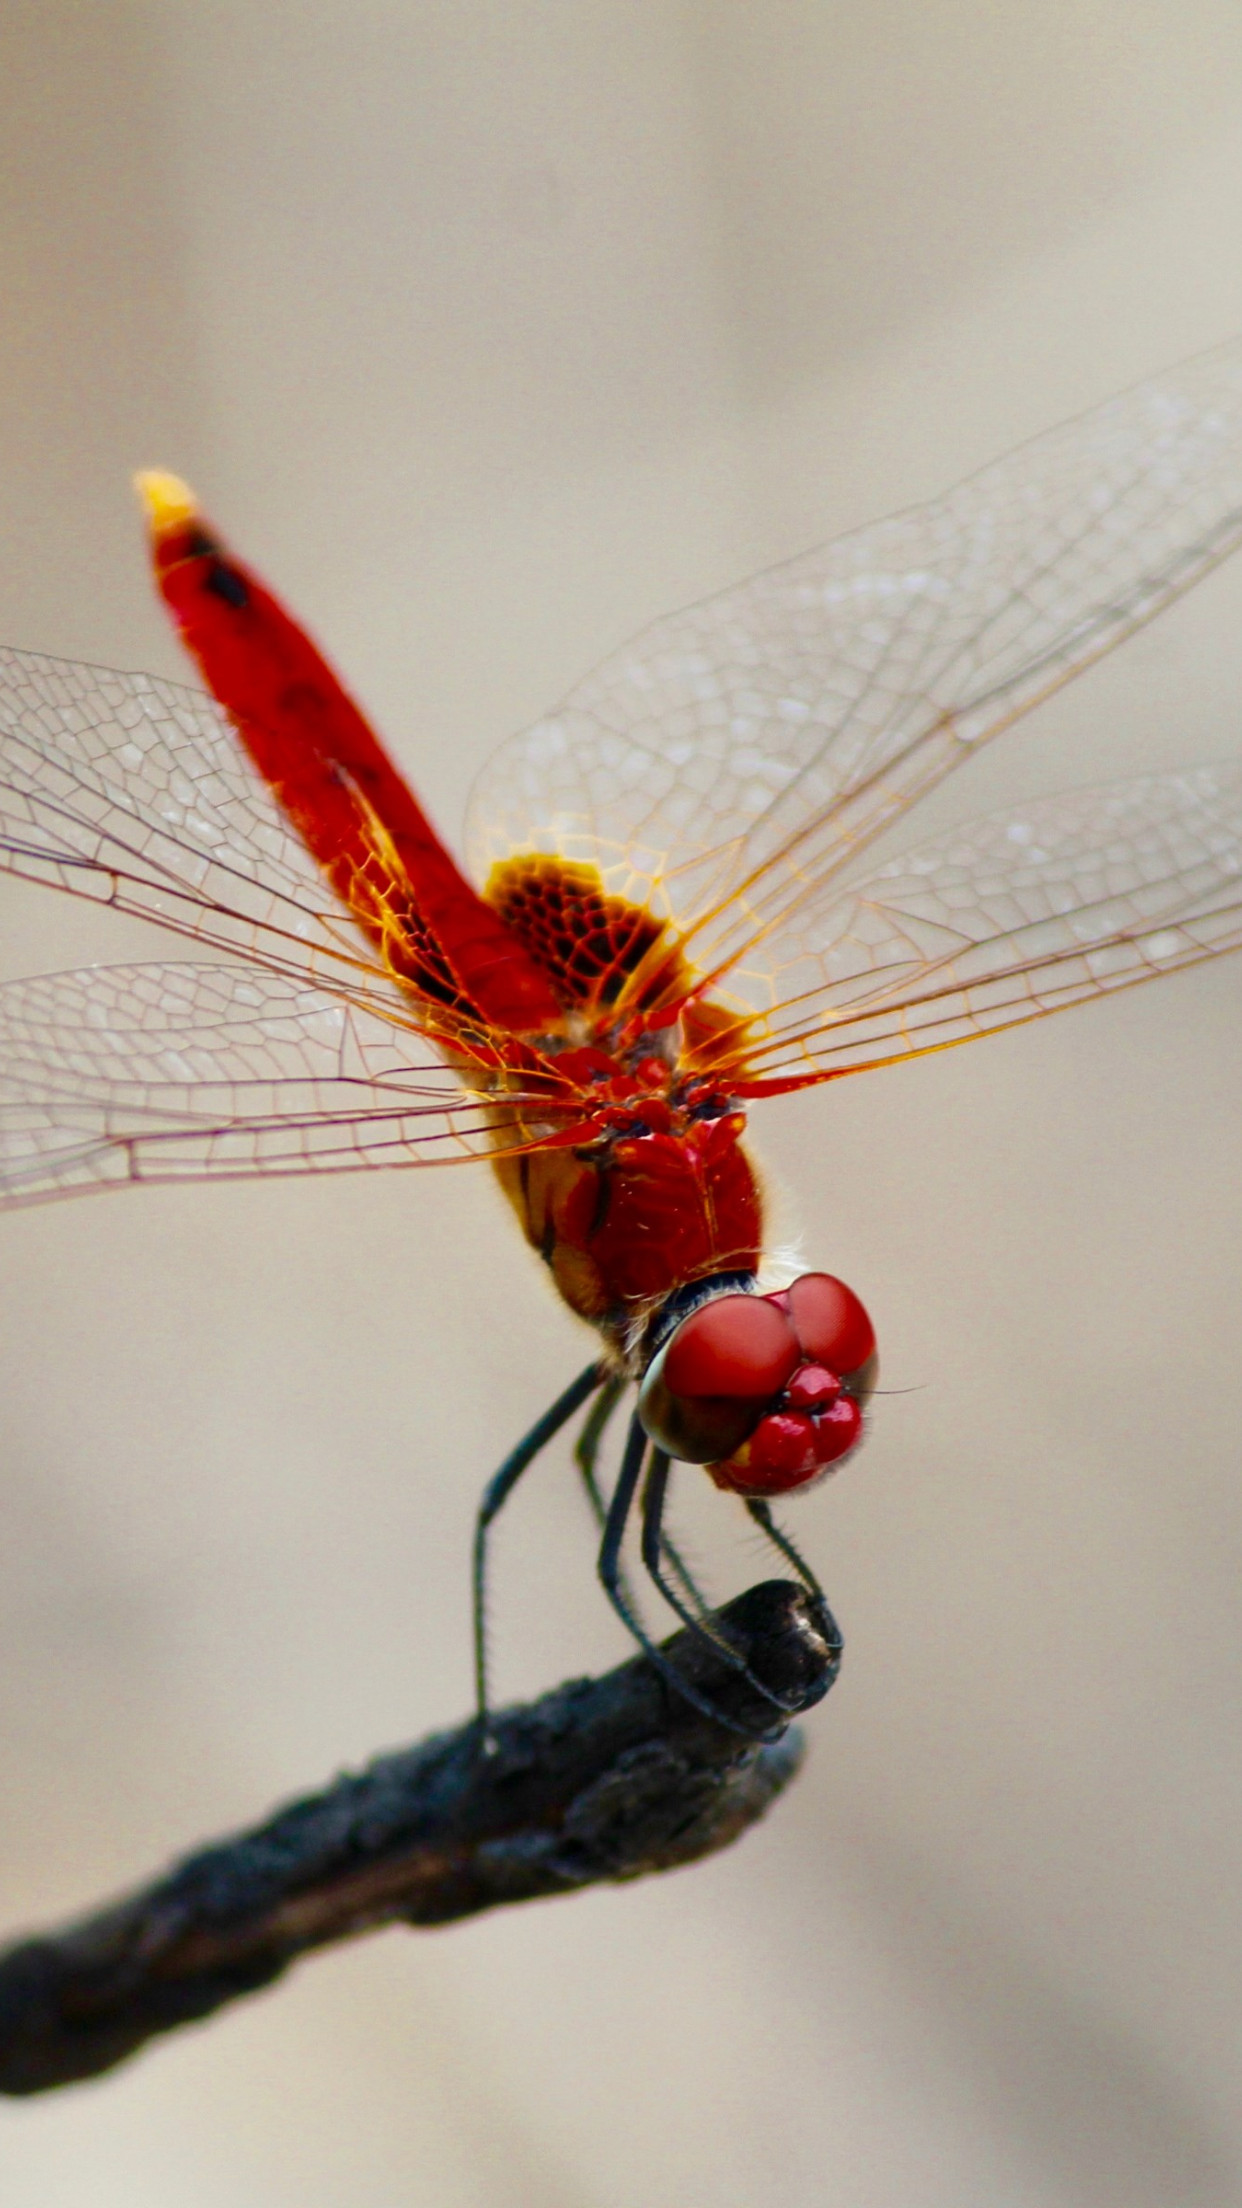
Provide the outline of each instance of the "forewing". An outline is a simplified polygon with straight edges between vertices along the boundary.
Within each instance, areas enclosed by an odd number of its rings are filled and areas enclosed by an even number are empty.
[[[14,1204],[141,1181],[195,1180],[447,1163],[483,1155],[520,1142],[516,1092],[501,1106],[461,1087],[418,1033],[327,993],[260,970],[189,963],[116,966],[36,977],[0,987],[0,1203]]]
[[[1146,383],[985,469],[942,499],[849,535],[650,628],[577,688],[558,712],[502,747],[482,778],[472,807],[470,850],[480,880],[493,861],[521,848],[547,849],[599,864],[612,891],[665,912],[687,933],[696,964],[711,971],[734,956],[983,741],[1134,630],[1234,549],[1242,537],[1242,345],[1234,344]]]
[[[201,691],[162,681],[0,648],[0,868],[136,913],[204,943],[248,954],[292,973],[377,970],[371,956],[324,883],[314,862],[286,825],[273,798],[242,756],[226,715]]]
[[[846,893],[824,891],[729,978],[739,1009],[762,1007],[744,1054],[750,1077],[742,1088],[829,1077],[965,1040],[1196,962],[1242,944],[1242,764],[1228,763],[1121,781],[1037,801],[969,823],[888,863]]]

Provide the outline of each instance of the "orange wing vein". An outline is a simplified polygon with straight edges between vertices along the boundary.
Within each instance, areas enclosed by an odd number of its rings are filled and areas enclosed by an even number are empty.
[[[799,913],[907,808],[996,734],[1159,612],[1242,543],[1242,343],[1234,343],[1157,378],[1021,448],[936,501],[844,537],[652,626],[575,689],[558,712],[503,746],[481,776],[470,811],[470,851],[477,878],[517,851],[549,849],[598,868],[608,890],[673,920],[701,972],[771,970],[800,953]]]
[[[95,968],[34,978],[0,986],[0,1202],[14,1204],[144,1181],[244,1177],[450,1163],[531,1145],[522,1110],[529,1106],[551,1131],[581,1110],[568,1089],[560,1098],[513,1089],[502,1101],[461,1085],[421,1035],[283,974],[206,964],[151,964]]]

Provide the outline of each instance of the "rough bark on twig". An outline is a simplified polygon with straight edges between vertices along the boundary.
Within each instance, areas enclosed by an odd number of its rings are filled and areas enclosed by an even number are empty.
[[[685,1864],[727,1845],[758,1819],[799,1768],[803,1750],[796,1732],[760,1744],[711,1719],[668,1688],[648,1659],[640,1656],[599,1679],[569,1682],[532,1704],[502,1711],[493,1719],[491,1752],[482,1753],[478,1728],[469,1724],[382,1759],[285,1808],[252,1830],[194,1853],[153,1884],[65,1930],[32,1938],[0,1954],[0,2093],[30,2094],[101,2073],[156,2035],[272,1982],[304,1951],[384,1924],[437,1925],[504,1903],[563,1893]],[[827,1608],[788,1582],[770,1580],[728,1603],[714,1618],[763,1684],[800,1710],[819,1700],[835,1679],[842,1644]],[[735,1727],[770,1727],[773,1708],[701,1638],[682,1631],[663,1646],[682,1672]]]

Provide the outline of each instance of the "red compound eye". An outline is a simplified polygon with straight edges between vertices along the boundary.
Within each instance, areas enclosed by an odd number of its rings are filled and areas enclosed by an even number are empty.
[[[800,1361],[798,1342],[787,1317],[767,1300],[743,1294],[725,1295],[701,1307],[684,1321],[669,1342],[663,1365],[664,1384],[676,1396],[763,1399],[777,1394]]]
[[[776,1494],[808,1483],[851,1450],[862,1436],[862,1405],[873,1387],[877,1370],[874,1331],[862,1303],[846,1285],[829,1274],[807,1274],[774,1295],[725,1294],[704,1304],[682,1321],[652,1360],[639,1390],[639,1415],[650,1438],[675,1458],[707,1465],[718,1484],[749,1495]]]
[[[685,1318],[650,1364],[639,1392],[639,1415],[649,1436],[682,1461],[706,1463],[732,1456],[801,1362],[797,1339],[786,1314],[764,1298],[731,1293],[710,1301]]]
[[[857,1372],[875,1352],[875,1333],[868,1315],[859,1298],[840,1279],[824,1274],[806,1274],[794,1282],[788,1292],[789,1316],[806,1358],[842,1376]]]

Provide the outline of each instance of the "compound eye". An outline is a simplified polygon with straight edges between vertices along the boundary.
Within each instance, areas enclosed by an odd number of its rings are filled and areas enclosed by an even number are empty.
[[[665,1380],[672,1391],[680,1395],[761,1398],[777,1394],[799,1361],[797,1337],[786,1316],[770,1302],[750,1295],[736,1294],[716,1298],[687,1317],[671,1336],[665,1352]]]
[[[651,1362],[639,1392],[638,1413],[645,1429],[657,1445],[684,1462],[708,1463],[731,1456],[747,1438],[801,1361],[797,1339],[785,1313],[765,1299],[742,1294],[719,1297],[688,1315]]]
[[[876,1345],[874,1329],[862,1301],[840,1279],[824,1274],[804,1274],[788,1290],[789,1317],[806,1358],[845,1378],[858,1372],[874,1357]]]

